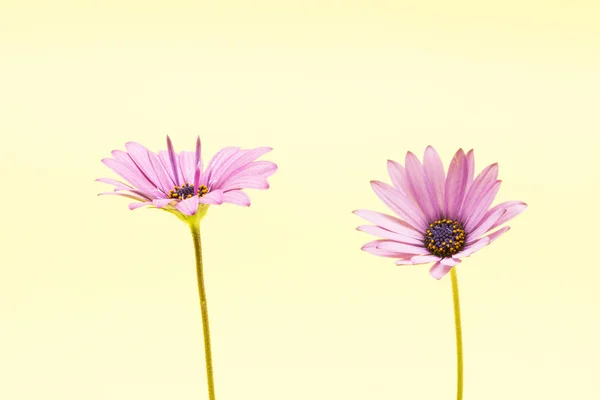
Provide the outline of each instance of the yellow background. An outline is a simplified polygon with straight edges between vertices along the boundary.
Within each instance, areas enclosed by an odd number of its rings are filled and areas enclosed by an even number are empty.
[[[596,1],[411,2],[389,1],[260,1],[168,2],[164,1],[36,2],[3,0],[0,4],[0,399],[130,400],[206,399],[204,363],[191,238],[184,224],[167,214],[151,210],[128,211],[128,199],[95,197],[108,186],[93,181],[96,177],[116,176],[99,161],[128,141],[138,141],[155,151],[165,148],[165,135],[170,133],[177,149],[193,149],[196,134],[202,135],[205,159],[225,145],[274,147],[268,158],[280,165],[268,191],[251,193],[252,207],[212,206],[202,225],[218,399],[316,400],[321,399],[453,399],[455,388],[455,356],[450,281],[430,279],[426,266],[395,266],[392,259],[373,257],[359,249],[370,237],[353,229],[363,222],[350,212],[358,207],[387,211],[370,190],[370,179],[387,180],[386,159],[402,161],[408,149],[421,155],[426,145],[434,145],[447,163],[457,148],[475,148],[477,170],[498,160],[503,183],[498,200],[525,200],[530,208],[512,222],[512,231],[459,266],[465,350],[465,399],[600,399],[600,358],[598,230],[600,94],[600,4]]]

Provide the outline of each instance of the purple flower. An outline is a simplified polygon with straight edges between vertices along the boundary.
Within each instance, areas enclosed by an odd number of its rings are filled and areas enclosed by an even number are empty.
[[[113,158],[106,158],[101,161],[123,178],[128,184],[110,178],[100,178],[98,181],[114,185],[114,192],[100,193],[100,195],[117,195],[136,200],[128,206],[131,210],[146,206],[151,206],[173,213],[184,220],[198,214],[202,217],[209,205],[219,205],[223,203],[231,203],[241,206],[250,206],[250,199],[243,189],[269,189],[267,178],[277,171],[276,163],[255,160],[272,150],[269,146],[246,150],[235,147],[226,147],[215,154],[204,171],[201,153],[201,144],[199,136],[194,151],[184,151],[175,153],[171,140],[167,135],[167,149],[154,154],[141,144],[130,142],[125,145],[127,151],[115,150],[112,153]]]
[[[433,147],[428,146],[425,151],[423,164],[411,151],[406,154],[405,167],[394,161],[388,161],[388,170],[393,186],[379,181],[371,181],[371,186],[376,194],[398,217],[367,210],[357,210],[353,213],[376,225],[363,225],[356,229],[383,238],[366,243],[361,249],[372,254],[384,257],[397,258],[396,265],[434,263],[430,270],[430,275],[439,280],[462,260],[493,242],[511,227],[502,225],[526,209],[527,205],[520,201],[509,201],[490,207],[500,187],[497,164],[488,165],[474,180],[474,157],[472,149],[466,155],[462,149],[458,150],[452,160],[446,175],[441,159]]]

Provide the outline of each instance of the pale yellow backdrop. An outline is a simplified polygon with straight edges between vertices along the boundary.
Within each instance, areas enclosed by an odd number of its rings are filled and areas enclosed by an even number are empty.
[[[600,399],[599,199],[600,5],[597,1],[410,2],[390,1],[235,1],[169,2],[165,1],[37,2],[2,0],[0,10],[0,399],[120,400],[206,399],[205,376],[191,239],[185,226],[174,217],[154,210],[128,211],[126,199],[95,197],[104,187],[93,179],[103,176],[116,177],[99,160],[128,141],[139,141],[153,150],[163,149],[169,133],[178,149],[193,149],[196,134],[201,134],[206,158],[225,145],[274,147],[269,157],[280,166],[267,192],[253,192],[251,208],[211,207],[203,225],[206,273],[213,337],[218,400],[453,399],[455,387],[454,333],[449,279],[434,281],[424,267],[397,267],[392,260],[370,256],[359,249],[370,237],[354,230],[362,221],[350,212],[357,208],[385,209],[369,188],[370,179],[386,180],[386,159],[402,160],[407,149],[421,154],[427,144],[434,145],[447,162],[457,148],[475,148],[477,169],[498,160],[503,183],[498,200],[521,199],[531,207],[512,223],[512,231],[459,266],[465,340],[465,400]]]

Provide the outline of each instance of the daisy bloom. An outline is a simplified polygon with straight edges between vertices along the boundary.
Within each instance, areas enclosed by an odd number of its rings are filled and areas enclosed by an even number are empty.
[[[366,243],[361,249],[377,256],[395,258],[397,265],[433,264],[429,271],[430,275],[439,280],[451,271],[457,330],[457,346],[459,350],[459,392],[462,397],[462,363],[458,290],[454,266],[460,264],[462,260],[489,245],[510,229],[505,223],[525,210],[527,205],[520,201],[510,201],[491,206],[502,182],[498,178],[498,164],[489,165],[474,178],[474,156],[472,150],[465,154],[462,149],[458,150],[451,161],[447,174],[439,155],[433,147],[427,146],[422,163],[412,152],[407,153],[404,166],[394,161],[388,161],[388,171],[392,185],[377,181],[371,181],[372,189],[382,202],[394,212],[396,216],[368,210],[355,210],[355,214],[375,225],[361,225],[357,229],[380,238]]]
[[[242,206],[250,206],[250,199],[243,189],[269,189],[268,179],[278,169],[274,163],[267,161],[256,161],[256,159],[272,150],[269,146],[246,150],[235,147],[225,147],[214,155],[204,171],[201,150],[201,142],[198,136],[195,151],[184,151],[176,153],[169,137],[167,137],[167,149],[156,153],[150,151],[141,144],[130,142],[125,145],[127,151],[115,150],[112,153],[113,158],[106,158],[101,161],[128,183],[108,178],[101,178],[97,180],[114,186],[114,191],[101,193],[99,195],[115,195],[129,198],[136,201],[128,205],[131,210],[146,206],[162,209],[176,215],[185,221],[189,221],[202,218],[209,206],[230,203]]]
[[[243,189],[269,189],[269,184],[267,180],[277,169],[276,163],[255,160],[272,150],[269,146],[246,150],[236,147],[227,147],[217,152],[204,170],[200,138],[197,139],[195,151],[183,151],[177,154],[169,137],[167,137],[167,150],[155,153],[138,143],[130,142],[125,145],[126,151],[114,150],[111,158],[106,158],[101,161],[120,176],[125,182],[107,178],[101,178],[97,180],[114,186],[114,190],[99,195],[115,195],[135,200],[128,206],[132,210],[146,206],[167,211],[187,223],[191,231],[195,250],[197,275],[203,330],[209,400],[215,400],[215,395],[207,304],[204,284],[200,229],[200,222],[210,206],[228,203],[246,207],[250,205],[250,199]]]

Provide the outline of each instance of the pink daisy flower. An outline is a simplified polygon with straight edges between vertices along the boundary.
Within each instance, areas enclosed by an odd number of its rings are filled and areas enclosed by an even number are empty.
[[[244,206],[250,206],[250,199],[243,189],[269,189],[267,178],[277,171],[276,163],[255,160],[272,150],[269,146],[246,150],[235,147],[226,147],[215,154],[204,171],[201,153],[201,142],[198,136],[195,151],[183,151],[176,153],[169,137],[167,135],[167,150],[156,153],[152,152],[142,145],[131,141],[125,145],[127,151],[115,150],[112,153],[113,158],[106,158],[101,161],[123,178],[127,183],[107,178],[101,178],[96,180],[115,186],[113,192],[100,193],[100,195],[116,195],[136,200],[128,206],[131,210],[146,206],[150,206],[170,212],[185,220],[197,215],[201,218],[205,213],[209,205],[217,205],[228,203]]]
[[[392,185],[377,181],[371,181],[371,186],[378,197],[395,213],[397,217],[369,210],[357,210],[353,213],[376,225],[362,225],[356,229],[382,238],[367,243],[361,249],[372,254],[384,257],[397,258],[396,265],[408,264],[412,265],[434,263],[429,272],[433,278],[440,279],[465,258],[480,250],[497,239],[511,227],[501,226],[526,209],[527,205],[520,201],[508,201],[490,208],[502,182],[498,179],[498,163],[489,165],[474,180],[474,157],[472,149],[466,155],[462,149],[458,150],[452,160],[446,175],[441,159],[433,147],[429,146],[425,150],[423,164],[411,151],[406,154],[405,167],[394,161],[388,161],[388,170]]]
[[[215,400],[215,393],[207,300],[204,280],[200,228],[200,221],[206,213],[209,206],[230,203],[242,206],[250,206],[250,199],[242,189],[267,189],[269,185],[267,180],[278,168],[273,162],[255,160],[269,152],[272,148],[264,147],[246,150],[235,147],[227,147],[216,153],[204,171],[201,153],[201,142],[198,136],[195,152],[185,151],[175,153],[171,140],[167,135],[167,150],[154,153],[138,143],[130,142],[125,145],[127,151],[113,150],[113,158],[106,158],[101,161],[129,183],[101,177],[98,181],[114,185],[114,191],[100,194],[121,196],[136,200],[128,206],[132,210],[145,206],[149,206],[170,212],[188,224],[193,238],[200,305],[203,329],[208,395],[210,400]]]

